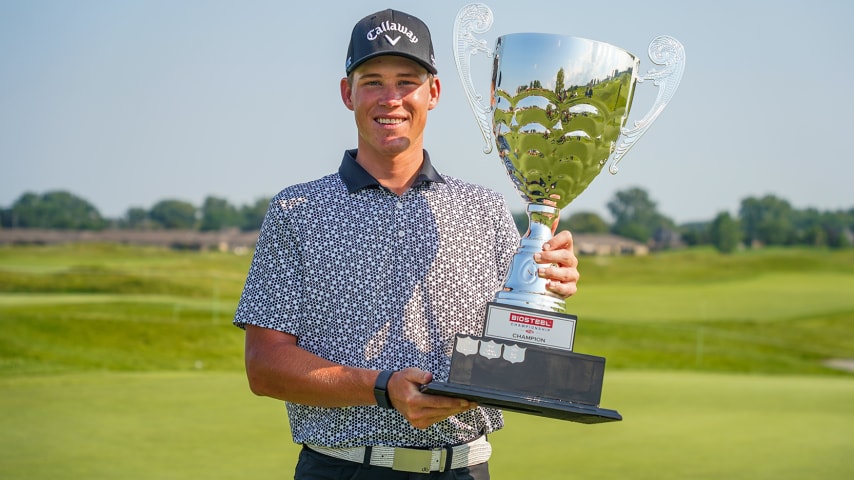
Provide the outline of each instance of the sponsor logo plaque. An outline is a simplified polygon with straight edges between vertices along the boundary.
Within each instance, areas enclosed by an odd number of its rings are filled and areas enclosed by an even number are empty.
[[[573,347],[576,317],[571,315],[551,315],[547,312],[531,309],[525,309],[518,307],[509,307],[496,303],[490,303],[487,312],[484,335],[490,337],[562,349],[572,351]]]

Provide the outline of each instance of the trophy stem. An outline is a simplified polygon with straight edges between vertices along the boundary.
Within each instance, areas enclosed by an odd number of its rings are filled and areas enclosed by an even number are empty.
[[[560,211],[557,207],[540,204],[528,204],[527,211],[529,227],[511,261],[508,273],[501,291],[496,294],[494,301],[500,304],[518,306],[557,312],[563,312],[565,308],[564,300],[546,289],[547,281],[538,275],[538,269],[541,265],[534,262],[533,256],[542,250],[543,244],[552,238],[557,227]]]

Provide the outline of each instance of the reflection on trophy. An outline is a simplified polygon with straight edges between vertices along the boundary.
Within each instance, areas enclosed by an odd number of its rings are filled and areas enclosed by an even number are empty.
[[[662,68],[639,76],[639,60],[631,53],[606,43],[570,36],[535,33],[506,34],[497,38],[494,51],[488,51],[487,43],[474,37],[487,31],[492,23],[492,11],[482,3],[465,6],[456,17],[454,45],[458,71],[485,141],[484,153],[490,153],[494,145],[512,183],[525,202],[530,225],[513,259],[503,287],[488,305],[483,337],[456,336],[448,382],[434,382],[424,387],[425,392],[468,398],[486,405],[532,414],[586,423],[622,420],[618,412],[599,407],[606,359],[572,351],[577,317],[565,313],[565,301],[547,291],[545,280],[539,278],[533,256],[556,231],[561,209],[585,190],[610,159],[610,173],[616,173],[619,161],[656,119],[675,92],[684,68],[684,49],[677,40],[664,36],[656,37],[649,46],[649,57]],[[653,80],[659,94],[646,115],[626,128],[636,83]],[[494,60],[489,103],[484,102],[471,76],[470,57],[483,52]]]

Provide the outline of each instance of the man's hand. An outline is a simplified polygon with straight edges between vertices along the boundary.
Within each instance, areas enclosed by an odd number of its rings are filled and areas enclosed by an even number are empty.
[[[577,290],[577,283],[580,277],[578,270],[578,260],[574,253],[572,234],[568,231],[562,231],[544,244],[542,252],[534,255],[535,262],[539,264],[551,264],[551,266],[540,266],[538,272],[539,276],[548,280],[547,285],[548,290],[565,298],[572,296]]]
[[[432,374],[416,368],[408,368],[394,373],[389,380],[388,389],[392,406],[402,414],[410,424],[419,429],[424,429],[451,416],[477,407],[476,403],[468,400],[437,395],[425,394],[420,391],[420,386],[432,382]]]

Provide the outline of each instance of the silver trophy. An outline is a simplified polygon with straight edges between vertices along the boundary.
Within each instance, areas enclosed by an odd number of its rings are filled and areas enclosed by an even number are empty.
[[[520,33],[498,36],[493,51],[477,35],[490,30],[493,12],[484,4],[473,4],[462,7],[455,20],[454,43],[456,66],[485,142],[484,153],[491,153],[494,144],[508,176],[526,204],[529,226],[512,261],[503,287],[488,306],[483,337],[457,336],[449,382],[428,386],[427,390],[474,399],[482,403],[534,414],[590,423],[621,419],[617,412],[598,408],[605,359],[572,352],[576,317],[565,313],[565,301],[549,292],[532,257],[556,231],[561,209],[582,193],[610,160],[609,171],[614,175],[621,159],[659,116],[676,90],[684,69],[685,57],[683,45],[669,36],[655,37],[649,47],[649,58],[661,68],[639,75],[639,59],[630,53],[607,43],[563,35],[536,33]],[[637,82],[653,81],[659,92],[649,112],[631,126],[626,126]],[[492,80],[488,98],[484,100],[472,77],[470,60],[480,53],[492,58]]]

